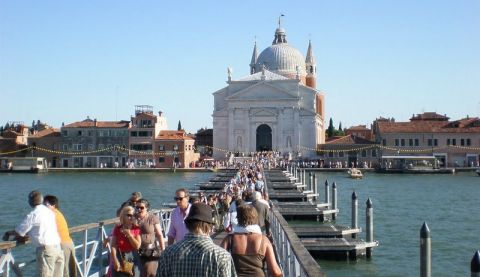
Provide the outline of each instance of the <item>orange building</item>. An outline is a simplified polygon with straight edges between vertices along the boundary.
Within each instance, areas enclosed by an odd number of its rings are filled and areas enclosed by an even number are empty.
[[[163,130],[155,139],[155,144],[154,148],[156,153],[160,153],[156,160],[155,167],[162,168],[178,167],[181,168],[189,168],[194,167],[195,162],[197,162],[200,154],[195,152],[195,139],[187,135],[184,130],[177,131],[167,130]]]

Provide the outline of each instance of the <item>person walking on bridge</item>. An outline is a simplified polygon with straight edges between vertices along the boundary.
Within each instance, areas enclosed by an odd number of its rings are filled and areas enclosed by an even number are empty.
[[[196,203],[191,206],[189,214],[185,220],[186,225],[190,233],[186,234],[184,239],[166,248],[160,258],[157,276],[162,277],[182,277],[186,276],[205,277],[226,277],[228,276],[237,277],[231,255],[225,250],[215,244],[210,237],[213,227],[214,222],[212,216],[212,211],[210,207],[203,203]]]
[[[172,245],[175,242],[181,241],[188,232],[184,220],[188,216],[190,209],[191,205],[189,202],[189,194],[187,189],[181,188],[176,191],[174,199],[176,201],[177,207],[172,211],[170,227],[168,233],[168,245]]]

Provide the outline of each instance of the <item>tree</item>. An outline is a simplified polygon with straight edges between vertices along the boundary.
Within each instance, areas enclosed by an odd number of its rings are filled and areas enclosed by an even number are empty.
[[[342,128],[342,124],[340,121],[338,131],[342,132],[343,131]]]
[[[177,129],[178,131],[182,130],[182,128],[181,121],[179,120]]]
[[[333,122],[332,118],[330,118],[329,125],[329,126],[327,130],[327,136],[329,137],[333,137],[335,130],[334,125],[333,127]]]

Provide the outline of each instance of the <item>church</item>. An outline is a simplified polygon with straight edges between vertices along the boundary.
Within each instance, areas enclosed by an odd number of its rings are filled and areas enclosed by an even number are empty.
[[[233,81],[230,68],[228,72],[227,86],[213,93],[214,97],[213,126],[213,158],[218,159],[225,159],[227,152],[249,153],[259,151],[279,151],[283,154],[289,153],[295,158],[312,158],[316,156],[317,145],[325,143],[325,94],[316,88],[316,64],[310,40],[305,59],[300,51],[288,44],[285,30],[279,21],[278,27],[275,32],[273,43],[258,55],[256,41],[254,46],[250,66],[250,75]]]

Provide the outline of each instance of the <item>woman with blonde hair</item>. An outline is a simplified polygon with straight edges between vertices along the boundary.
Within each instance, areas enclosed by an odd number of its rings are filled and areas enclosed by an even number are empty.
[[[141,244],[140,228],[135,224],[134,225],[135,219],[134,208],[130,206],[124,206],[119,213],[120,224],[116,225],[112,233],[111,257],[113,266],[112,275],[113,277],[122,276],[139,276],[139,264],[137,251]]]
[[[234,227],[233,234],[228,235],[222,242],[221,246],[230,251],[234,261],[236,273],[239,277],[246,276],[250,277],[257,276],[266,276],[263,268],[264,262],[266,262],[268,270],[270,276],[277,277],[282,276],[281,270],[275,259],[273,247],[267,237],[263,235],[258,224],[258,214],[255,208],[247,204],[237,206],[237,212],[238,226]]]

